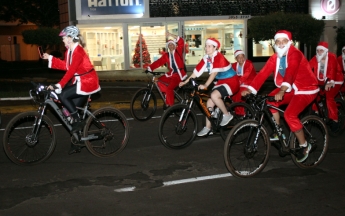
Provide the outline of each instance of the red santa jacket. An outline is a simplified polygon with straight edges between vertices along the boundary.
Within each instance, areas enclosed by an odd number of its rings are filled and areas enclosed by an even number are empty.
[[[332,83],[333,84],[342,84],[343,82],[343,77],[341,69],[339,64],[338,64],[336,55],[332,53],[328,52],[328,54],[325,63],[325,74],[320,73],[316,56],[313,57],[309,62],[310,66],[318,80],[319,84],[319,85],[323,85],[326,77],[327,77],[328,82]]]
[[[337,60],[340,67],[340,71],[341,70],[344,75],[345,73],[345,61],[344,63],[345,59],[344,61],[341,54],[340,56],[338,56]]]
[[[212,64],[210,64],[210,74],[214,72],[225,72],[232,68],[231,64],[222,54],[217,51],[215,51],[213,55],[211,60]],[[198,63],[193,71],[194,74],[198,77],[202,75],[203,73],[203,72],[207,71],[207,60],[209,56],[207,55],[205,55],[202,60]]]
[[[242,67],[242,71],[239,71],[239,66],[238,62],[233,63],[232,66],[235,71],[236,71],[238,76],[239,76],[240,84],[241,87],[248,87],[248,86],[256,76],[256,71],[254,67],[252,62],[249,60],[245,60]]]
[[[286,56],[286,68],[285,75],[283,78],[278,71],[279,67],[279,59],[276,53],[271,56],[268,60],[265,65],[256,76],[248,87],[255,95],[262,85],[272,72],[274,73],[274,79],[275,85],[279,88],[282,86],[288,86],[287,92],[290,92],[293,87],[294,91],[294,94],[314,94],[319,91],[318,84],[317,80],[313,73],[307,60],[304,56],[303,53],[293,46],[290,46]]]
[[[177,42],[177,46],[173,53],[174,58],[174,62],[177,68],[177,72],[182,80],[184,80],[187,76],[186,72],[184,69],[183,48],[184,50],[184,41],[181,37],[177,37],[176,42]],[[168,67],[169,71],[164,75],[168,77],[169,77],[173,75],[172,63],[170,57],[170,51],[161,56],[161,58],[160,58],[151,64],[147,69],[147,70],[152,72],[153,71],[157,68],[167,63],[168,63]]]
[[[83,48],[79,44],[72,50],[71,61],[69,61],[69,53],[70,49],[66,50],[64,60],[59,59],[54,57],[49,58],[49,67],[52,68],[67,71],[63,77],[58,84],[62,88],[72,79],[73,84],[77,84],[77,94],[84,95],[89,95],[99,91],[100,89],[98,76],[91,63],[88,56]]]

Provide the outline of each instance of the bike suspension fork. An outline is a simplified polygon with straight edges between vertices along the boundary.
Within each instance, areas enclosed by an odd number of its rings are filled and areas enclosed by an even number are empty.
[[[193,104],[193,101],[190,102],[192,103],[190,103],[188,108],[187,109],[183,109],[181,113],[181,115],[179,119],[180,124],[181,123],[183,129],[186,125],[186,124],[188,117],[189,114]]]
[[[39,115],[38,118],[35,119],[34,126],[32,132],[32,136],[33,134],[32,138],[35,140],[36,140],[39,133],[39,132],[41,125],[44,114],[46,107],[46,105],[42,106],[40,106],[38,110]]]

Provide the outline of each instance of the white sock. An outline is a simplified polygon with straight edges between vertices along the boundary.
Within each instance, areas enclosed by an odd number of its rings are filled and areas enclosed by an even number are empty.
[[[305,143],[301,145],[301,144],[298,146],[303,147],[307,147],[307,140]]]

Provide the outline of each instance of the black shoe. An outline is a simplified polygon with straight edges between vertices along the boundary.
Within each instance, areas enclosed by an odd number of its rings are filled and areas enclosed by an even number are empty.
[[[330,128],[333,133],[336,133],[340,130],[339,123],[334,121],[331,121],[329,125],[330,125]]]
[[[170,106],[171,105],[168,105],[164,104],[163,106],[163,110],[167,110]]]
[[[73,123],[72,124],[72,128],[71,132],[74,132],[81,131],[84,127],[86,123],[85,121],[78,121]]]
[[[78,146],[73,144],[71,144],[71,147],[68,153],[70,155],[76,153],[80,153],[82,148],[82,146]]]

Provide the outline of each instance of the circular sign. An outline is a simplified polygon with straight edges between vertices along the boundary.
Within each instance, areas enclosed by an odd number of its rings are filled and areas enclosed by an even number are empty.
[[[321,0],[320,6],[321,4],[321,9],[328,15],[332,15],[338,12],[340,8],[340,4],[341,4],[340,0]]]
[[[11,36],[8,36],[8,41],[11,42],[12,38]]]

